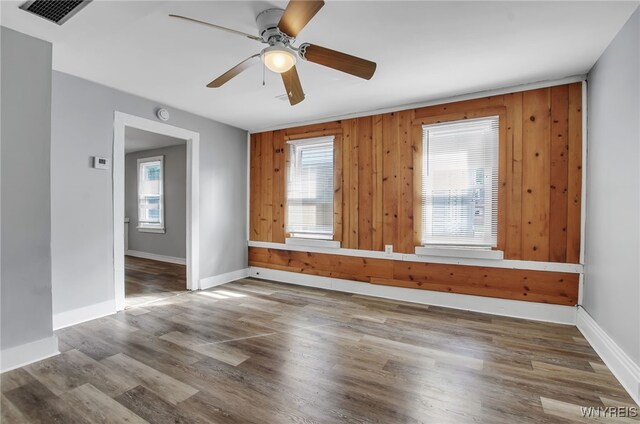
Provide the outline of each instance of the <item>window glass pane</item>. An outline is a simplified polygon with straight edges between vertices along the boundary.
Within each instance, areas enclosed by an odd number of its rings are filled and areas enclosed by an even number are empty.
[[[154,162],[145,165],[145,179],[148,181],[158,181],[160,178],[160,166],[159,162]]]
[[[156,195],[143,195],[140,200],[140,215],[145,223],[151,223],[160,224],[160,196]]]
[[[316,139],[301,140],[290,143],[289,148],[289,162],[287,182],[287,220],[286,231],[294,236],[332,239],[333,235],[333,194],[334,190],[333,171],[334,154],[333,143],[333,136]]]
[[[147,160],[139,162],[138,183],[138,216],[139,226],[144,227],[163,228],[163,178],[162,174],[163,170],[163,165],[162,160]]]
[[[492,117],[423,126],[422,244],[437,245],[454,245],[488,247],[495,247],[497,242],[498,158],[498,141],[499,117]]]

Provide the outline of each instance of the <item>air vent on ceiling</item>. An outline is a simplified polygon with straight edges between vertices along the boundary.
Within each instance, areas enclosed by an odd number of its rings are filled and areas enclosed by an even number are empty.
[[[77,13],[89,3],[93,0],[79,0],[75,1],[67,0],[33,0],[25,2],[20,8],[22,9],[60,25],[64,23]]]

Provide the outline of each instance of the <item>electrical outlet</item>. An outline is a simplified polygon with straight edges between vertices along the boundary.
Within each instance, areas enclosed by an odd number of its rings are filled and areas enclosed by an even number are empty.
[[[385,245],[385,249],[384,251],[386,255],[391,255],[393,252],[393,245]]]

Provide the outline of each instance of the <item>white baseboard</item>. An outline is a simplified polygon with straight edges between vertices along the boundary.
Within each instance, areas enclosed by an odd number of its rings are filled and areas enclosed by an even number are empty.
[[[153,260],[170,263],[178,264],[182,265],[186,265],[186,258],[181,258],[162,255],[145,252],[132,250],[127,250],[124,255],[130,256]]]
[[[200,280],[199,288],[203,290],[230,282],[240,279],[245,278],[249,276],[249,268],[242,269],[226,273],[201,279]]]
[[[632,397],[636,403],[640,405],[640,365],[634,362],[620,347],[597,323],[585,309],[580,307],[577,314],[577,327],[622,385]]]
[[[576,308],[571,306],[553,305],[541,303],[501,299],[468,295],[372,284],[360,282],[325,277],[257,267],[250,267],[250,276],[280,282],[346,292],[409,302],[446,307],[518,318],[557,323],[575,325],[576,321]]]
[[[48,337],[0,351],[0,372],[6,372],[50,357],[59,354],[58,347],[58,337],[54,334]]]
[[[57,330],[77,324],[99,318],[116,313],[115,299],[79,308],[54,314],[53,317],[53,329]]]

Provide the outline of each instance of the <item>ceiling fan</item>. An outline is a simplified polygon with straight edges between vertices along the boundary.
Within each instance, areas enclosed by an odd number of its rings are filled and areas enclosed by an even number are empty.
[[[305,96],[295,65],[298,57],[310,62],[316,63],[331,68],[368,80],[372,77],[376,69],[376,63],[340,52],[309,43],[302,43],[298,47],[294,47],[295,38],[298,34],[324,5],[324,0],[290,0],[285,10],[274,8],[265,10],[257,16],[256,21],[259,28],[259,36],[253,35],[207,22],[183,16],[171,14],[169,16],[205,25],[249,38],[269,45],[260,52],[241,62],[208,84],[207,87],[216,88],[221,86],[245,70],[261,61],[271,71],[281,74],[284,85],[291,105],[295,105],[304,100]]]

